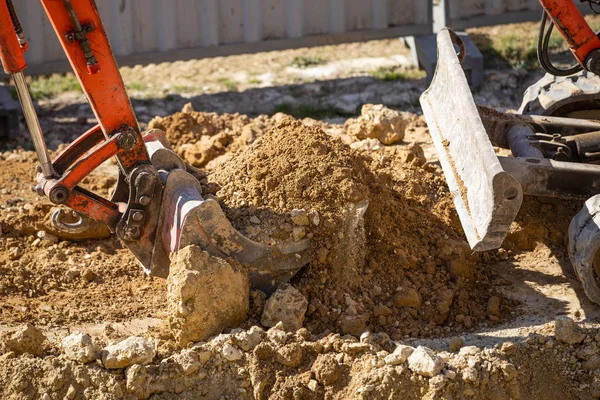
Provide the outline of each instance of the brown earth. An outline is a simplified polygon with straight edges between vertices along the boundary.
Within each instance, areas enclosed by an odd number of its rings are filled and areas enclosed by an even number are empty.
[[[199,397],[356,398],[542,398],[550,383],[559,384],[564,398],[587,398],[598,393],[596,369],[583,366],[595,353],[597,327],[590,328],[583,345],[557,345],[548,326],[542,328],[546,339],[529,339],[510,354],[497,349],[477,350],[475,355],[441,353],[445,371],[431,380],[411,371],[402,363],[393,366],[383,360],[396,347],[392,340],[428,340],[427,345],[447,350],[446,338],[489,330],[520,319],[526,305],[510,296],[512,282],[502,275],[501,268],[534,268],[536,263],[565,259],[564,232],[578,205],[528,198],[502,250],[472,255],[464,237],[440,168],[431,159],[431,146],[422,119],[412,116],[404,142],[386,147],[374,139],[358,140],[342,127],[305,119],[304,124],[280,114],[252,119],[241,115],[220,115],[195,112],[188,107],[185,112],[154,120],[149,126],[165,130],[176,151],[192,164],[207,169],[206,192],[219,200],[235,227],[253,239],[270,244],[309,238],[316,257],[291,282],[310,302],[303,330],[295,334],[277,333],[276,327],[252,350],[234,336],[222,335],[183,352],[160,326],[167,313],[165,281],[144,276],[133,257],[113,238],[73,242],[42,235],[53,205],[33,192],[35,154],[23,151],[5,152],[0,157],[0,167],[5,172],[0,178],[0,331],[29,321],[45,331],[48,339],[42,359],[8,351],[0,356],[0,392],[3,398],[148,398]],[[153,364],[109,373],[98,362],[84,367],[66,359],[56,343],[71,330],[88,331],[100,345],[133,334],[156,338],[158,356]],[[115,182],[113,164],[86,180],[87,187],[107,196]],[[242,328],[260,324],[260,301],[253,301],[254,309]],[[243,349],[242,359],[232,360],[222,351],[228,342]],[[309,223],[291,218],[293,210],[304,210]],[[363,345],[355,341],[365,330],[373,333]]]

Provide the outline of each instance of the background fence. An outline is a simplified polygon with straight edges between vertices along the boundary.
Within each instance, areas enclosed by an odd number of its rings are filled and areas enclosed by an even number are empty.
[[[540,18],[541,10],[538,0],[96,0],[114,52],[120,65],[144,64],[274,50],[397,37],[429,35],[445,25],[459,31],[471,27],[536,20]],[[70,68],[48,20],[38,0],[17,0],[15,4],[31,48],[26,54],[30,74],[46,74],[66,71]],[[581,4],[582,11],[589,11],[587,4]]]
[[[435,30],[438,30],[445,26],[451,27],[456,30],[462,30],[473,27],[495,25],[510,23],[514,23],[537,20],[541,19],[542,8],[540,4],[539,0],[439,0],[436,5],[435,10]],[[579,6],[581,11],[585,13],[591,12],[588,3],[579,4],[579,0],[574,0]]]
[[[100,12],[114,52],[120,65],[142,64],[291,48],[416,35],[425,35],[433,32],[432,2],[423,0],[96,0]],[[26,56],[29,66],[28,73],[33,74],[67,71],[69,66],[39,0],[19,0],[14,3],[31,47]]]

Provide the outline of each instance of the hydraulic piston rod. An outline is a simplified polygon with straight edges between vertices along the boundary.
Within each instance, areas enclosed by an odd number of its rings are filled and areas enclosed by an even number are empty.
[[[36,152],[41,166],[41,171],[45,178],[52,178],[55,174],[39,122],[23,72],[17,72],[12,75],[15,85],[18,97],[22,106],[24,115],[32,140]]]

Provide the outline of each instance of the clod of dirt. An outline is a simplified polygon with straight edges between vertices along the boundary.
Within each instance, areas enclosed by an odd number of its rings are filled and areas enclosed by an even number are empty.
[[[319,354],[312,366],[312,370],[315,374],[316,378],[322,385],[326,386],[333,385],[341,379],[344,372],[342,365],[340,365],[333,354]]]
[[[108,369],[121,369],[136,364],[145,365],[151,363],[156,355],[155,349],[152,343],[143,338],[132,336],[118,343],[105,347],[101,352],[101,357],[104,367]]]
[[[234,327],[241,323],[245,320],[249,310],[249,280],[246,270],[240,266],[233,260],[226,260],[214,257],[205,252],[197,246],[188,246],[173,255],[169,275],[167,279],[167,288],[169,311],[169,325],[179,343],[184,345],[190,342],[204,340],[220,332],[227,327]]]
[[[2,332],[0,335],[0,353],[14,352],[17,355],[28,353],[39,358],[42,355],[46,338],[42,331],[29,323],[10,331]]]
[[[433,377],[439,374],[444,367],[444,360],[436,354],[433,350],[419,345],[408,358],[408,366],[410,370],[420,375],[427,377]]]
[[[83,333],[74,333],[62,339],[61,347],[68,358],[74,361],[85,364],[93,361],[99,358],[99,349],[94,344],[90,335]]]
[[[369,139],[376,139],[385,145],[389,145],[401,142],[405,136],[405,132],[416,119],[416,115],[406,112],[401,112],[392,110],[382,105],[365,104],[361,110],[361,116],[355,119],[350,119],[345,123],[345,127],[348,134],[355,137],[360,140]]]
[[[566,316],[560,316],[555,319],[555,335],[557,340],[564,343],[571,344],[577,344],[582,342],[585,338],[585,333],[581,332],[578,327],[576,323],[570,317]]]
[[[308,303],[306,299],[299,291],[289,284],[283,284],[270,296],[265,305],[261,320],[261,324],[268,327],[272,327],[281,321],[286,331],[295,332],[302,327],[307,309]]]

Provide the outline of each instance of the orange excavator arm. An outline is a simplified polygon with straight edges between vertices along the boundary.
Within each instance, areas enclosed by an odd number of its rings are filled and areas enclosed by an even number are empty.
[[[190,167],[170,149],[164,133],[156,130],[142,134],[111,49],[94,0],[40,0],[77,78],[98,121],[98,125],[84,133],[52,161],[49,156],[43,135],[23,73],[26,67],[24,55],[27,45],[11,0],[0,0],[0,56],[5,71],[12,76],[40,164],[37,189],[54,203],[67,206],[79,213],[105,223],[133,253],[146,271],[153,275],[166,277],[169,269],[169,254],[193,243],[217,257],[232,257],[247,266],[253,285],[266,292],[272,292],[277,284],[288,279],[310,260],[308,241],[283,245],[267,246],[247,239],[232,227],[217,202],[201,197],[201,188]],[[81,181],[104,162],[114,156],[119,166],[119,180],[112,198],[107,200],[79,186]],[[58,229],[73,233],[86,228],[83,216],[75,223],[64,222],[60,210],[53,215],[52,221]]]
[[[600,39],[585,20],[583,16],[573,0],[539,0],[547,15],[567,42],[570,49],[575,58],[581,67],[595,74],[600,74]]]

